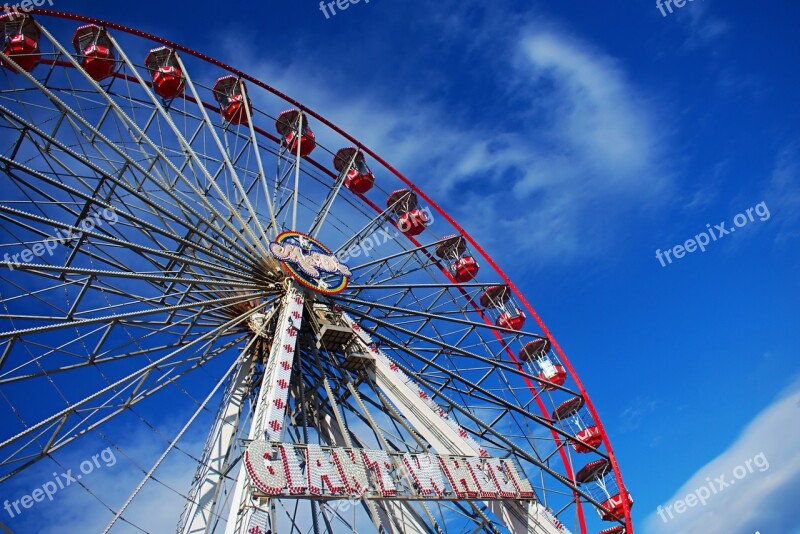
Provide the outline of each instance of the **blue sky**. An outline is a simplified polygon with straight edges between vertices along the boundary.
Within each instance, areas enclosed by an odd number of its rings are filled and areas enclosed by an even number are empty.
[[[481,242],[523,290],[567,352],[604,419],[628,485],[636,500],[634,515],[638,532],[798,533],[800,524],[792,497],[800,494],[800,374],[798,328],[800,205],[800,75],[798,68],[800,5],[789,1],[696,0],[664,17],[652,2],[508,1],[504,2],[364,0],[327,19],[315,1],[271,2],[83,2],[56,0],[54,7],[130,25],[195,48],[254,75],[321,113],[367,144],[428,192]],[[665,524],[655,510],[671,503],[762,453],[770,464]],[[732,233],[662,268],[655,250],[670,250],[723,221],[731,228],[735,217],[760,204],[767,209]]]

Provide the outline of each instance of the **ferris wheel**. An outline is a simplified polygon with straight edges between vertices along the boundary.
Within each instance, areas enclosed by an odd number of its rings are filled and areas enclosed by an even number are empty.
[[[0,488],[42,462],[59,462],[59,455],[90,440],[101,442],[140,470],[140,480],[117,502],[95,490],[88,476],[78,484],[109,513],[104,531],[152,531],[131,513],[150,486],[166,485],[157,473],[176,458],[195,467],[185,487],[169,487],[186,504],[173,510],[177,532],[277,533],[336,532],[435,533],[441,532],[632,533],[631,499],[599,416],[566,356],[521,293],[480,245],[424,192],[374,152],[318,114],[257,79],[178,44],[116,24],[65,13],[36,9],[0,16],[5,42],[0,58],[0,163],[2,167],[0,300]],[[152,433],[161,444],[160,454],[146,464],[129,449],[128,436],[137,429]],[[198,432],[206,438],[195,448],[186,436]]]

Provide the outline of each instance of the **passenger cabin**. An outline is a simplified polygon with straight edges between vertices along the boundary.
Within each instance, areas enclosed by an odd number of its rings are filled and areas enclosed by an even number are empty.
[[[554,386],[561,386],[565,383],[567,376],[566,370],[559,360],[557,356],[552,350],[552,346],[550,340],[546,338],[540,338],[525,345],[518,355],[518,359],[522,362],[530,363],[535,366],[538,373],[539,378],[548,382],[541,384],[542,389],[546,391],[551,391],[558,388]]]
[[[472,255],[467,254],[467,246],[466,239],[462,236],[454,234],[445,237],[437,245],[435,250],[436,256],[447,262],[448,270],[455,281],[459,283],[464,283],[472,281],[477,275],[480,269],[479,265]]]
[[[27,14],[8,13],[0,16],[0,27],[4,35],[4,54],[10,58],[21,69],[30,73],[41,61],[40,40],[40,32],[32,17]],[[3,60],[4,66],[15,72],[14,66]]]
[[[355,193],[362,195],[366,193],[373,187],[375,180],[374,175],[367,165],[363,153],[355,147],[348,147],[338,151],[334,157],[334,167],[340,174],[345,173],[344,180],[344,186]]]
[[[596,424],[586,408],[584,399],[580,396],[576,396],[564,402],[553,411],[552,418],[555,421],[559,421],[563,423],[567,431],[574,436],[575,440],[572,444],[574,449],[579,453],[588,453],[600,446],[603,438],[600,428]]]
[[[234,125],[246,125],[248,122],[245,107],[245,97],[243,93],[243,89],[244,83],[231,74],[218,79],[212,89],[215,99],[219,103],[222,116],[225,122]]]
[[[512,298],[508,287],[504,286],[491,286],[481,295],[480,300],[481,306],[490,311],[495,315],[495,324],[500,327],[512,330],[520,330],[524,324],[526,319],[525,313],[521,311]]]
[[[296,109],[292,109],[283,112],[279,115],[276,121],[276,129],[288,151],[294,154],[298,154],[298,149],[300,157],[306,157],[313,151],[316,146],[315,136],[304,113]]]
[[[633,497],[626,491],[622,491],[618,488],[611,464],[608,459],[604,458],[589,463],[580,470],[574,477],[578,485],[587,487],[588,493],[598,502],[602,504],[602,508],[599,512],[600,517],[605,521],[616,521],[624,517],[624,501],[627,497],[629,507],[633,505]]]
[[[416,236],[423,232],[428,224],[428,220],[427,216],[423,210],[419,209],[417,195],[409,189],[400,189],[391,193],[387,199],[387,209],[398,217],[396,224],[400,232],[408,236]]]
[[[106,30],[96,24],[88,24],[78,28],[73,37],[72,43],[82,67],[92,79],[99,82],[111,76],[116,66],[116,61],[111,40]]]
[[[145,65],[150,73],[154,92],[161,97],[168,100],[183,94],[185,86],[185,79],[183,73],[180,68],[177,58],[176,51],[167,47],[159,47],[151,50],[145,58]]]

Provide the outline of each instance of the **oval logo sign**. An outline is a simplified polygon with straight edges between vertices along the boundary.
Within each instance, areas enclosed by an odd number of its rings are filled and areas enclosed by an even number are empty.
[[[289,231],[281,233],[269,247],[270,253],[286,267],[292,277],[304,286],[324,294],[331,295],[341,293],[347,286],[352,275],[351,271],[326,247],[311,237],[301,233]]]

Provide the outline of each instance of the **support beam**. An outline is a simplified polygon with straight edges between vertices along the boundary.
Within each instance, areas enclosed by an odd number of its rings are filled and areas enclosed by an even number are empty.
[[[373,339],[353,320],[344,314],[345,321],[354,327],[361,349],[375,357],[375,379],[376,383],[397,409],[438,454],[448,454],[472,457],[486,456],[487,454],[467,432],[450,419],[444,410],[434,408],[434,403],[425,397],[425,393],[380,350],[376,348]],[[550,534],[565,534],[565,531],[550,520],[546,508],[535,500],[521,501],[486,501],[485,503],[495,516],[501,519],[513,534],[533,533]]]
[[[204,453],[203,462],[199,465],[194,484],[189,496],[189,501],[182,517],[178,530],[184,534],[204,534],[210,532],[215,522],[215,506],[218,502],[224,483],[225,476],[235,459],[230,456],[234,448],[234,440],[242,423],[243,410],[247,396],[250,392],[250,382],[253,366],[254,349],[259,337],[254,335],[242,352],[242,361],[237,372],[224,396],[225,400],[209,436]],[[272,318],[274,311],[268,316],[267,321]]]
[[[265,439],[269,441],[281,441],[283,437],[288,395],[297,348],[297,340],[302,324],[304,297],[293,283],[287,283],[287,290],[279,307],[279,316],[276,326],[269,358],[266,364],[255,409],[255,415],[247,439]],[[225,534],[246,534],[257,507],[261,507],[255,500],[247,471],[240,467]]]

